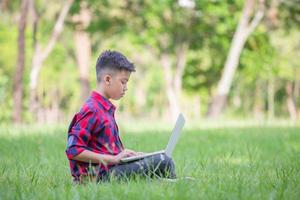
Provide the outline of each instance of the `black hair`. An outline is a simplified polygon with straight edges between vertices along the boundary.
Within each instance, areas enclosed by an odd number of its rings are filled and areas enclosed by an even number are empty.
[[[97,80],[100,81],[101,77],[101,72],[103,72],[105,70],[119,71],[126,70],[124,71],[134,72],[135,70],[134,64],[129,61],[128,60],[124,55],[117,51],[114,51],[109,50],[105,51],[98,57],[96,65],[96,70]]]

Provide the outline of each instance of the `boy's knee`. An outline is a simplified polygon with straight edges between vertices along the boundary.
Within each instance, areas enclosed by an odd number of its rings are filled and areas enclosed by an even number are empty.
[[[159,172],[162,173],[163,176],[171,178],[175,178],[176,177],[175,170],[175,165],[172,159],[173,158],[171,158],[164,154],[160,154],[160,161],[159,168]]]
[[[160,158],[161,164],[162,165],[166,167],[171,166],[173,167],[174,165],[174,163],[172,159],[166,155],[164,154],[160,154]]]
[[[155,159],[154,164],[155,162],[154,167],[156,168],[160,170],[158,171],[174,171],[175,169],[175,165],[172,159],[163,153],[161,154],[156,155],[154,161]]]

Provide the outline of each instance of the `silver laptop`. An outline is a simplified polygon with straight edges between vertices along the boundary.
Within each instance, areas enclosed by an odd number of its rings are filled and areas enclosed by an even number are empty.
[[[165,150],[158,151],[150,153],[147,153],[142,155],[132,156],[121,159],[121,162],[124,163],[133,161],[141,159],[154,155],[162,153],[164,153],[169,157],[173,156],[172,155],[172,153],[175,147],[180,135],[180,133],[185,123],[185,120],[182,114],[179,114],[174,128],[171,135],[168,143],[165,149]]]

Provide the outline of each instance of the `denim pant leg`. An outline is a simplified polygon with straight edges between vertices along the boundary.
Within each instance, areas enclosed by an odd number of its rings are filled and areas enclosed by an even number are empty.
[[[174,161],[163,153],[160,154],[158,154],[151,156],[147,157],[143,159],[127,163],[117,165],[111,168],[108,173],[106,177],[107,179],[110,176],[117,178],[117,179],[128,178],[135,176],[135,175],[147,177],[159,177],[172,178],[176,178]]]

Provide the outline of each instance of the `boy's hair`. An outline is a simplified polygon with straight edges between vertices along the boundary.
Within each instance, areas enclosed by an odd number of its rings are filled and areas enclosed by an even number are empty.
[[[105,51],[98,57],[96,65],[96,69],[97,81],[100,82],[101,80],[102,73],[107,70],[114,72],[115,71],[119,71],[126,70],[124,71],[134,72],[135,70],[134,64],[129,61],[128,60],[124,55],[117,51],[114,51],[108,50],[106,51]]]

